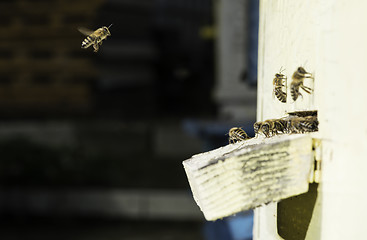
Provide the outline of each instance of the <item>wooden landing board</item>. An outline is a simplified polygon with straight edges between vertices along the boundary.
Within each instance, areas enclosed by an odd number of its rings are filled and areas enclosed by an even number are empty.
[[[184,167],[193,193],[194,198],[207,220],[214,220],[235,214],[274,201],[278,201],[285,198],[307,192],[313,163],[312,139],[310,135],[283,135],[265,139],[263,138],[258,139],[254,138],[246,141],[228,145],[209,152],[196,155],[189,159],[183,162]]]

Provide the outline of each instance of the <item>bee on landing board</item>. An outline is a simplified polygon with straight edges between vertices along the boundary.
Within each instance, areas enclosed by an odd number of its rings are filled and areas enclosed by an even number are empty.
[[[304,117],[303,120],[301,120],[299,124],[299,128],[300,128],[302,133],[309,132],[313,132],[318,131],[318,127],[319,121],[318,123],[317,117],[313,116],[306,116],[308,117]]]
[[[288,132],[287,125],[287,121],[283,119],[275,119],[273,122],[273,128],[272,130],[275,135],[280,133],[283,134]]]
[[[250,138],[247,134],[242,128],[234,127],[230,129],[228,134],[229,136],[229,143],[233,143],[249,139]]]
[[[268,138],[276,135],[285,134],[296,134],[303,133],[314,132],[318,131],[318,125],[319,123],[317,117],[317,111],[304,111],[302,112],[293,112],[289,113],[289,116],[277,119],[269,119],[262,122],[260,121],[254,123],[254,131],[256,137],[262,135]]]
[[[262,123],[260,120],[259,122],[255,122],[253,125],[255,136],[258,136],[261,131],[260,128],[261,130]]]
[[[265,120],[264,123],[263,121],[259,130],[259,133],[261,133],[266,137],[270,137],[272,133],[273,123],[271,120]]]
[[[287,132],[287,124],[285,120],[281,119],[268,119],[261,123],[260,130],[259,128],[258,132],[263,134],[266,137],[277,135],[280,133],[282,133],[282,134]]]
[[[282,69],[280,69],[279,73],[277,73],[276,72],[275,77],[273,80],[273,92],[276,97],[280,102],[285,103],[286,103],[287,98],[287,94],[286,85],[287,77],[283,74],[282,73]]]
[[[81,46],[84,50],[85,49],[93,45],[94,51],[95,52],[97,52],[102,44],[103,40],[107,38],[109,36],[111,36],[109,29],[112,25],[112,24],[108,27],[106,27],[104,26],[94,31],[81,27],[77,29],[81,32],[81,33],[87,36],[83,41]]]
[[[255,136],[259,136],[261,134],[265,136],[266,137],[270,137],[270,136],[272,133],[273,125],[274,127],[273,121],[271,118],[270,120],[266,120],[262,122],[263,121],[255,122],[254,124],[254,128]]]
[[[286,113],[290,116],[289,117],[297,116],[298,117],[302,117],[315,116],[317,119],[317,111],[315,110],[311,110],[309,111],[300,111],[288,112]]]
[[[305,117],[289,117],[287,121],[287,129],[288,127],[290,133],[301,133],[314,132],[318,131],[318,125],[319,123],[316,116],[309,116]]]
[[[313,78],[312,74],[308,72],[302,67],[298,67],[298,69],[293,73],[292,80],[290,87],[290,91],[292,99],[295,101],[296,101],[299,96],[303,96],[302,95],[299,90],[299,88],[303,89],[306,93],[311,94],[312,91],[314,91],[310,88],[303,85],[305,77],[306,78]]]

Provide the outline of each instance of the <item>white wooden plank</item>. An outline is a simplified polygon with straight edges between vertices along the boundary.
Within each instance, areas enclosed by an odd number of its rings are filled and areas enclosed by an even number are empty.
[[[203,212],[206,220],[214,220],[221,218],[271,202],[280,200],[285,198],[303,193],[308,190],[308,183],[309,177],[313,163],[312,138],[308,135],[284,135],[265,139],[256,138],[230,145],[202,154],[194,156],[190,159],[183,162],[194,197],[197,203]]]

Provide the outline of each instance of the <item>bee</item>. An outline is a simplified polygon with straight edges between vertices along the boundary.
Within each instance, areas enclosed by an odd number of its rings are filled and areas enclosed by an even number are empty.
[[[282,72],[282,69],[280,69],[279,73],[277,73],[276,72],[275,77],[273,80],[273,92],[274,94],[280,102],[285,103],[286,103],[287,97],[286,84],[287,78],[284,74],[280,73]]]
[[[272,133],[273,124],[271,120],[265,120],[264,123],[263,121],[259,130],[259,132],[263,134],[266,137],[270,137],[270,136]]]
[[[97,52],[102,44],[103,40],[107,38],[109,36],[111,36],[109,29],[112,25],[112,24],[108,27],[106,27],[104,26],[94,31],[92,31],[88,29],[80,27],[80,28],[77,29],[83,34],[87,36],[83,41],[81,46],[84,50],[92,45],[93,45],[94,51],[95,52]]]
[[[259,122],[255,122],[253,126],[254,130],[255,136],[258,136],[262,123],[260,120]]]
[[[281,133],[286,133],[287,131],[287,122],[283,119],[269,119],[262,122],[262,123],[259,131],[267,137],[273,136],[278,134]]]
[[[306,116],[308,117],[304,117],[304,119],[300,122],[300,126],[303,132],[313,132],[318,131],[318,127],[319,121],[318,123],[317,117],[313,116]]]
[[[259,136],[261,134],[268,138],[276,135],[283,134],[294,134],[312,132],[318,131],[318,125],[319,123],[317,117],[317,111],[299,111],[297,112],[290,112],[288,116],[282,118],[276,119],[269,119],[262,122],[260,121],[254,123],[254,128],[255,136]]]
[[[234,127],[230,129],[228,134],[229,136],[229,143],[233,143],[245,140],[250,138],[247,134],[242,128]]]
[[[271,130],[273,126],[273,123],[269,120],[265,120],[267,121],[261,122],[262,121],[256,122],[254,124],[254,128],[255,136],[259,136],[259,134],[261,134],[265,136],[265,137],[269,137],[271,133]]]
[[[288,112],[287,114],[290,116],[305,117],[309,116],[313,116],[317,117],[317,110],[312,110],[308,111],[302,111]]]
[[[300,133],[313,132],[318,131],[318,124],[319,124],[316,116],[308,116],[306,117],[292,117],[288,118],[287,124],[288,130],[289,128],[289,133]]]
[[[256,122],[254,125],[254,130],[256,134],[262,134],[266,137],[271,137],[269,136],[273,135],[274,124],[273,119],[269,119],[262,122]],[[255,129],[256,127],[256,131]]]
[[[272,132],[275,134],[279,134],[279,133],[283,134],[288,132],[287,123],[288,122],[284,119],[275,119],[273,122],[274,125],[273,126]]]
[[[295,101],[296,101],[299,96],[303,96],[302,95],[299,90],[299,88],[302,88],[306,93],[310,94],[313,90],[310,88],[303,85],[304,79],[307,78],[313,78],[312,74],[307,72],[303,67],[298,67],[298,69],[293,73],[292,80],[290,87],[290,91],[292,99]]]

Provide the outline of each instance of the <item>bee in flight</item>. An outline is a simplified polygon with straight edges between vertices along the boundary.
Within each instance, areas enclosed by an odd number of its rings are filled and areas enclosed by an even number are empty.
[[[103,40],[107,38],[109,36],[111,36],[109,29],[112,25],[112,24],[108,27],[106,27],[104,26],[94,31],[81,27],[77,29],[81,32],[81,33],[87,36],[83,41],[81,46],[84,50],[85,49],[93,45],[94,51],[95,52],[97,52],[102,44]]]
[[[242,128],[234,127],[230,129],[228,134],[229,136],[229,143],[234,143],[236,142],[245,140],[250,138],[247,134]]]
[[[307,72],[303,67],[298,67],[298,68],[294,73],[292,77],[292,81],[290,86],[290,90],[291,96],[294,101],[296,101],[299,96],[303,96],[302,95],[299,90],[299,88],[302,88],[306,93],[310,94],[312,90],[312,89],[303,85],[305,77],[306,78],[313,78],[312,74]]]
[[[282,67],[279,72],[275,74],[275,78],[273,80],[273,92],[274,94],[280,102],[285,103],[286,103],[287,95],[286,85],[287,77],[283,74],[282,73]]]

